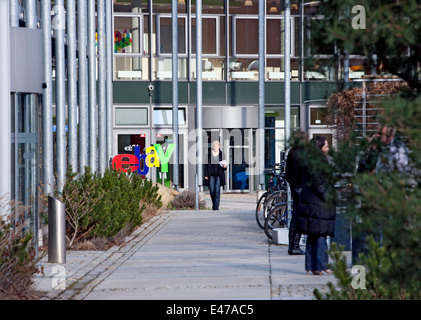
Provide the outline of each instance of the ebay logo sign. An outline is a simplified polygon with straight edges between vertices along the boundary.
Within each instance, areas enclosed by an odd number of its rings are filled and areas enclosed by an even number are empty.
[[[126,172],[130,169],[132,173],[136,171],[140,175],[146,175],[151,167],[161,167],[161,172],[168,172],[168,166],[169,160],[175,147],[175,144],[168,144],[164,153],[161,144],[155,144],[145,149],[146,154],[140,154],[140,147],[135,145],[134,150],[134,154],[120,154],[115,156],[112,161],[112,166],[115,170],[119,171]],[[143,171],[141,165],[143,162]]]

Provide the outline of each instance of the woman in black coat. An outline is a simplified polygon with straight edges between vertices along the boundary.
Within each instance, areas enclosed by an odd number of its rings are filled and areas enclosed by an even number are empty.
[[[225,186],[225,171],[227,166],[224,162],[221,166],[220,162],[225,160],[223,153],[220,149],[220,145],[218,141],[214,141],[212,144],[212,148],[208,155],[208,161],[205,167],[205,184],[209,184],[210,193],[212,201],[212,210],[219,210],[220,196],[220,187]]]
[[[335,227],[335,210],[333,210],[326,205],[326,193],[329,187],[326,180],[320,172],[316,172],[307,165],[303,171],[303,186],[300,197],[297,225],[297,231],[303,234],[307,234],[305,265],[307,273],[311,272],[316,275],[321,275],[323,272],[330,273],[333,271],[327,268],[328,261],[327,246],[327,236],[334,237]],[[328,143],[325,137],[318,136],[309,143],[317,148],[316,156],[322,161],[328,161],[327,156],[329,149]]]

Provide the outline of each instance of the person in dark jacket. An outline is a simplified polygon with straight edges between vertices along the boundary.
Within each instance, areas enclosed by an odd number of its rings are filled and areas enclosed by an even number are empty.
[[[303,157],[303,145],[308,142],[308,134],[301,132],[299,132],[294,135],[295,140],[292,147],[288,153],[285,168],[285,177],[290,186],[293,203],[293,212],[289,229],[289,244],[288,255],[302,255],[304,254],[299,245],[301,238],[301,234],[296,231],[296,223],[298,215],[299,198],[302,188],[302,181],[303,159],[301,159],[300,152]]]
[[[226,161],[224,156],[220,148],[220,144],[217,140],[212,143],[212,148],[208,155],[208,161],[205,167],[205,184],[209,184],[210,194],[212,201],[212,208],[214,211],[219,210],[220,198],[220,188],[225,186],[225,171],[227,167]]]
[[[335,230],[335,210],[333,210],[326,205],[326,194],[329,187],[323,175],[306,165],[303,171],[303,186],[300,197],[300,202],[298,212],[297,231],[307,235],[305,262],[305,268],[308,274],[310,272],[315,275],[321,275],[324,273],[333,273],[327,266],[328,262],[327,245],[327,236],[333,237]],[[314,155],[322,161],[328,161],[327,156],[329,149],[328,143],[325,137],[317,136],[310,142],[310,146],[316,147],[317,151]]]

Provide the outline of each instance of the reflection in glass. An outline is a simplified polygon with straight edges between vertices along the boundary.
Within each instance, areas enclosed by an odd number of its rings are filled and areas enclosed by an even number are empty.
[[[169,188],[173,188],[173,177],[174,167],[173,156],[171,156],[168,166],[168,172],[161,172],[160,167],[156,171],[156,182],[160,183]],[[184,165],[186,164],[184,160],[184,134],[179,134],[178,138],[179,162],[178,166],[179,174],[178,172],[179,178],[179,187],[184,189]],[[162,150],[166,155],[167,152],[168,144],[173,144],[174,142],[172,134],[167,134],[164,133],[156,135],[156,144],[161,144]]]
[[[153,124],[156,125],[172,125],[172,109],[168,108],[155,108],[153,112]],[[186,120],[185,109],[179,109],[178,112],[178,119],[179,125],[186,125]]]
[[[118,125],[148,125],[148,109],[146,108],[130,108],[116,107],[115,112],[115,124]]]

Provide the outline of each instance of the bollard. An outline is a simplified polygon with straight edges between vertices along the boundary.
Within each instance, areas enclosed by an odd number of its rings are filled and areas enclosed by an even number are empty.
[[[57,199],[53,198],[49,196],[48,199],[48,263],[55,263],[66,264],[66,247],[65,224],[66,219],[65,210],[65,204]]]
[[[199,211],[199,195],[198,180],[198,176],[199,175],[195,174],[195,211]]]

